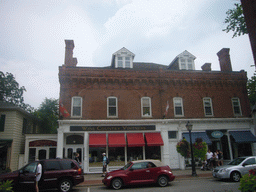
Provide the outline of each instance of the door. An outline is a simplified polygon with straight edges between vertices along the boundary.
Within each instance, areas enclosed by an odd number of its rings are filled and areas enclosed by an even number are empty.
[[[242,174],[243,175],[248,174],[250,169],[252,169],[256,168],[256,162],[255,157],[254,159],[253,157],[248,159],[243,163]]]
[[[72,146],[68,145],[69,146],[65,146],[65,151],[66,157],[64,158],[74,159],[75,157],[75,153],[78,153],[79,155],[79,159],[81,167],[83,164],[83,154],[84,156],[83,150],[83,146],[81,145]]]
[[[131,183],[135,183],[133,184],[140,183],[144,183],[148,182],[149,178],[148,174],[150,173],[149,169],[147,169],[147,162],[142,162],[140,163],[135,163],[130,169],[129,174],[128,172],[128,176],[130,179]]]
[[[21,188],[28,189],[26,188],[33,189],[35,188],[35,186],[36,171],[37,165],[39,163],[35,162],[32,162],[34,163],[31,163],[26,166],[22,169],[20,171],[19,183],[21,186]]]

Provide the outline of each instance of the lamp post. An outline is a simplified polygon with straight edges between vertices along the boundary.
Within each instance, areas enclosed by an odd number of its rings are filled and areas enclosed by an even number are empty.
[[[188,121],[186,125],[187,130],[189,131],[190,143],[191,151],[192,165],[192,176],[197,176],[195,166],[194,156],[193,151],[192,140],[191,135],[191,131],[193,127],[193,125]]]

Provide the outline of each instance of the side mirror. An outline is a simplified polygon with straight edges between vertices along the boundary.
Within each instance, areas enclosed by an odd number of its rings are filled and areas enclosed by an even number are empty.
[[[129,171],[133,171],[135,169],[131,168],[130,167]]]
[[[246,163],[243,163],[242,166],[244,167],[249,164]]]

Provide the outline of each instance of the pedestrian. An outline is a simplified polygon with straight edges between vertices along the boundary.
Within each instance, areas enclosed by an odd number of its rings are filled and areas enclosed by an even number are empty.
[[[103,172],[102,177],[106,177],[105,176],[107,169],[107,160],[106,153],[104,153],[102,154],[103,158]]]
[[[39,192],[38,182],[40,181],[42,173],[42,166],[40,162],[39,161],[36,169],[36,175],[35,186],[36,192]]]
[[[213,163],[214,169],[216,166],[220,166],[218,164],[218,150],[216,150],[213,154]]]
[[[219,150],[218,151],[218,166],[223,166],[223,152]]]
[[[208,169],[211,169],[213,166],[213,154],[209,148],[206,154],[207,163]]]
[[[79,157],[80,156],[79,153],[75,153],[75,158],[74,159],[80,164],[81,163]]]

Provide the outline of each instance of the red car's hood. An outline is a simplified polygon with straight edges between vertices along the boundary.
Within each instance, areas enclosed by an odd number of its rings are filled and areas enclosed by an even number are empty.
[[[111,175],[120,174],[125,172],[125,170],[121,169],[117,170],[115,170],[108,173],[107,175]]]

